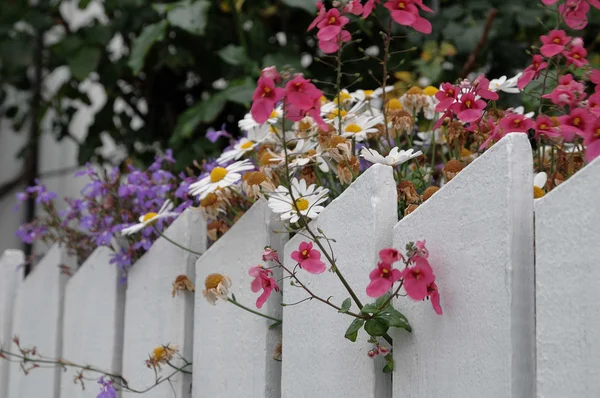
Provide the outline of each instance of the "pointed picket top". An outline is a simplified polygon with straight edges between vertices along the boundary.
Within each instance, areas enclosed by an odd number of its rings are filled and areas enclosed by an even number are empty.
[[[8,350],[13,348],[11,341],[13,336],[12,329],[14,303],[17,290],[21,284],[23,279],[24,261],[25,261],[23,252],[19,250],[6,250],[0,257],[0,347]],[[6,397],[8,393],[8,362],[0,358],[0,397]]]
[[[282,398],[297,397],[299,390],[306,397],[389,397],[391,376],[382,373],[383,364],[368,357],[367,353],[373,346],[366,342],[368,336],[362,331],[354,344],[343,337],[353,318],[336,312],[331,308],[315,300],[284,308],[283,329]],[[332,244],[338,265],[343,275],[363,303],[373,301],[366,296],[365,289],[369,282],[368,274],[376,264],[378,250],[390,246],[392,239],[392,229],[397,220],[397,196],[392,167],[375,164],[371,167],[326,208],[312,224],[314,229],[321,228],[329,239],[336,239]],[[331,301],[340,305],[349,295],[335,274],[328,271],[317,276],[300,271],[301,280],[316,294],[325,298],[332,296]],[[283,286],[285,303],[294,303],[308,297],[304,291],[287,283]],[[297,264],[290,258],[291,252],[298,249],[299,244],[307,238],[297,235],[285,245],[284,256],[286,265],[292,268]],[[353,303],[352,310],[357,310]]]
[[[600,158],[598,158],[546,195],[535,202],[536,246],[536,264],[537,374],[537,396],[541,398],[584,397],[600,396],[600,379],[596,376],[600,365],[600,290],[598,286],[600,273]]]
[[[15,301],[13,316],[13,334],[19,337],[22,348],[31,348],[35,346],[39,355],[50,358],[57,358],[61,357],[63,298],[65,284],[68,278],[58,266],[65,265],[75,269],[76,261],[68,255],[59,245],[55,244],[34,268],[19,287]],[[40,398],[54,398],[58,397],[61,368],[43,369],[34,369],[25,375],[18,364],[12,363],[9,370],[9,398],[35,397]],[[11,351],[17,348],[11,345]]]
[[[261,256],[265,246],[270,245],[282,255],[283,244],[287,239],[287,232],[280,223],[276,221],[265,200],[260,200],[249,209],[224,236],[219,239],[196,263],[196,281],[194,341],[194,386],[193,397],[197,398],[209,396],[228,398],[236,398],[244,396],[278,398],[280,394],[281,363],[273,359],[275,349],[281,342],[281,326],[270,331],[269,327],[274,322],[245,311],[228,302],[219,302],[213,307],[203,296],[205,278],[212,273],[219,273],[232,278],[231,292],[235,295],[236,300],[247,307],[281,320],[281,295],[274,292],[262,308],[257,310],[255,303],[260,293],[253,293],[250,288],[252,279],[248,274],[249,267],[262,263]],[[274,279],[280,279],[281,272],[274,272]]]
[[[90,256],[67,283],[65,291],[63,333],[63,350],[62,357],[66,360],[82,365],[92,365],[96,368],[120,375],[123,347],[123,331],[125,286],[119,282],[121,272],[115,264],[110,264],[111,250],[105,247],[99,247]],[[65,372],[61,372],[61,397],[96,398],[100,389],[95,383],[87,383],[84,391],[80,384],[72,383],[76,370],[69,369]],[[85,376],[96,378],[99,374],[83,372]]]
[[[394,332],[394,396],[403,398],[479,396],[520,398],[533,396],[535,389],[534,304],[532,155],[527,136],[523,134],[509,134],[476,160],[416,210],[398,223],[394,229],[394,247],[402,250],[409,241],[426,240],[430,262],[437,279],[444,314],[438,317],[429,301],[415,302],[406,296],[396,300],[394,306],[406,315],[413,328],[413,334]]]
[[[146,367],[144,361],[148,359],[154,348],[169,344],[178,346],[180,354],[190,362],[192,358],[193,304],[193,295],[188,292],[181,292],[172,298],[172,284],[179,275],[187,275],[190,280],[194,281],[194,265],[198,256],[177,247],[163,238],[159,238],[137,263],[133,265],[128,276],[126,295],[124,344],[123,363],[123,374],[132,388],[143,389],[152,386],[156,380],[154,371]],[[194,251],[203,252],[207,246],[206,223],[198,209],[187,209],[174,221],[164,233],[168,238]],[[191,397],[191,376],[186,374],[179,374],[173,378],[172,386],[165,382],[144,394],[144,398],[162,398],[173,395],[173,388],[178,398]],[[163,371],[158,373],[166,377],[172,369],[162,365]],[[137,393],[123,392],[123,397],[138,397]]]

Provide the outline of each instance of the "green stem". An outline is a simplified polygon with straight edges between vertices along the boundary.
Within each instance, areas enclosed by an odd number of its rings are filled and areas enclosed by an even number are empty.
[[[263,314],[257,311],[251,309],[241,304],[235,300],[231,298],[227,297],[227,301],[237,306],[238,307],[243,309],[249,312],[254,314],[265,318],[279,323],[281,324],[282,320]]]
[[[202,253],[195,251],[184,246],[176,242],[165,235],[156,227],[154,227],[154,228],[159,235],[166,240],[172,244],[186,251],[196,255],[200,256],[203,254]]]

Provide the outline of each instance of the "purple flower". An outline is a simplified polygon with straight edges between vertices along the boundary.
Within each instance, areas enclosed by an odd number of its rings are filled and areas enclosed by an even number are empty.
[[[29,194],[25,192],[20,192],[16,194],[16,197],[18,201],[23,202],[29,199]]]
[[[215,143],[219,138],[223,136],[225,137],[232,138],[232,135],[225,130],[225,124],[223,124],[220,131],[216,131],[212,128],[209,128],[206,133],[206,135],[207,139],[213,143]]]
[[[97,398],[115,398],[117,397],[116,390],[114,389],[112,380],[108,379],[107,381],[104,376],[102,376],[98,381],[101,390]]]

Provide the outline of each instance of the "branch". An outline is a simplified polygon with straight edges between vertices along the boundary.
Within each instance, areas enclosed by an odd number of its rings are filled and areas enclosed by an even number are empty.
[[[477,57],[485,44],[486,44],[488,35],[491,28],[492,23],[496,16],[499,10],[492,8],[489,13],[486,22],[483,32],[479,42],[469,57],[463,68],[461,75],[461,79],[467,78],[467,76],[475,66],[475,62]]]

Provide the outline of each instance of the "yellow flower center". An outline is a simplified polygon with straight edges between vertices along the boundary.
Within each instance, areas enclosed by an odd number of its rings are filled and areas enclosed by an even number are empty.
[[[383,269],[382,272],[381,276],[384,277],[386,277],[388,275],[389,271],[387,269]]]
[[[398,8],[401,9],[405,9],[406,6],[404,1],[400,1],[399,3],[398,1]]]
[[[216,167],[211,171],[210,176],[210,181],[213,183],[221,181],[227,174],[228,172],[225,168],[221,167]]]
[[[295,204],[296,206],[299,211],[301,211],[306,210],[309,206],[309,202],[306,200],[301,198],[297,200],[296,199]]]
[[[560,38],[555,38],[553,41],[553,43],[558,44],[562,43],[561,42]]]
[[[301,253],[303,257],[306,257],[308,253],[308,252],[307,250],[303,250]]]
[[[275,118],[279,117],[279,115],[277,111],[275,110],[274,109],[271,113],[269,118]]]
[[[225,277],[221,274],[215,273],[214,274],[210,274],[206,277],[205,282],[205,288],[208,290],[217,288],[217,287]]]
[[[341,92],[334,98],[333,102],[337,104],[338,103],[342,103],[351,99],[351,97],[348,93],[342,92]]]
[[[346,111],[342,109],[335,109],[327,116],[331,119],[333,119],[339,116],[343,117],[347,115],[347,111]]]
[[[330,17],[329,22],[329,24],[334,24],[336,22],[336,18],[334,17]]]
[[[545,194],[544,190],[541,188],[537,186],[534,186],[533,191],[534,199],[537,199],[543,197]]]
[[[575,117],[573,120],[573,125],[575,126],[579,126],[579,125],[581,121],[582,120],[578,117]]]
[[[354,133],[358,133],[362,131],[362,129],[359,125],[352,123],[347,126],[345,130],[347,132]]]
[[[521,119],[518,118],[513,121],[513,122],[515,126],[519,126],[520,122],[521,124]]]
[[[406,94],[422,94],[423,92],[423,91],[420,87],[414,86],[409,89]]]
[[[600,138],[600,128],[597,128],[594,133],[593,135],[595,136],[593,137]]]
[[[165,347],[161,346],[162,347],[158,347],[153,350],[153,353],[156,360],[159,361],[165,357],[167,353]]]
[[[142,222],[146,222],[154,218],[159,214],[152,212],[145,214],[142,218]]]
[[[469,100],[468,99],[465,103],[466,107],[469,108],[471,107],[471,101]]]
[[[209,193],[204,199],[202,199],[200,203],[202,207],[207,207],[212,205],[216,203],[218,199],[217,195],[213,193]]]
[[[248,141],[246,142],[239,147],[242,149],[247,149],[251,148],[254,144],[254,142],[250,141]],[[211,174],[211,179],[212,177],[212,172]]]
[[[374,91],[375,90],[364,90],[364,93],[367,98],[373,95]]]
[[[404,108],[403,107],[399,100],[396,98],[394,98],[390,100],[387,105],[388,109],[396,110],[400,110]]]
[[[548,128],[547,124],[543,123],[539,126],[540,130],[547,130]]]
[[[301,131],[305,131],[310,129],[311,128],[311,124],[303,120],[301,120],[298,126]]]
[[[439,91],[436,87],[430,86],[429,86],[424,89],[423,88],[423,93],[426,95],[430,96],[434,96]]]

